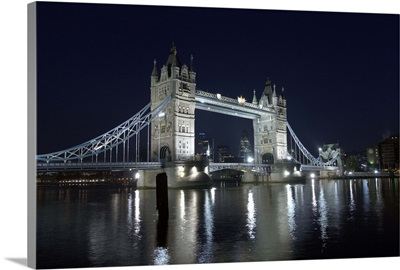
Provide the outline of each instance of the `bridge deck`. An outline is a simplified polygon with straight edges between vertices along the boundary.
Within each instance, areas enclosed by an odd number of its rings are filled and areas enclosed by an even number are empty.
[[[317,170],[322,171],[320,170],[329,171],[336,171],[340,169],[338,166],[322,166],[306,165],[301,165],[302,172],[303,171],[315,171]]]
[[[103,170],[124,169],[156,169],[161,168],[162,164],[161,162],[111,162],[113,163],[107,162],[100,162],[96,163],[37,163],[37,171],[49,171],[72,170]]]

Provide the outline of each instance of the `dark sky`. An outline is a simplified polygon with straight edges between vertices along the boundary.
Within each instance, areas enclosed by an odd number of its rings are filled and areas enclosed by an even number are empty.
[[[166,7],[106,4],[80,4],[38,3],[37,10],[38,71],[37,110],[38,154],[62,150],[89,140],[115,127],[143,108],[150,100],[150,75],[156,58],[158,70],[166,62],[171,44],[175,42],[180,60],[188,64],[192,53],[197,74],[197,88],[235,98],[242,95],[251,102],[254,89],[259,99],[268,77],[280,89],[284,86],[288,110],[288,121],[307,149],[316,155],[318,147],[325,143],[338,143],[346,152],[362,150],[379,142],[390,134],[399,132],[399,15],[318,12]],[[229,144],[235,153],[242,132],[245,128],[252,134],[252,120],[229,117],[196,110],[196,133],[203,132],[215,139],[215,144]]]

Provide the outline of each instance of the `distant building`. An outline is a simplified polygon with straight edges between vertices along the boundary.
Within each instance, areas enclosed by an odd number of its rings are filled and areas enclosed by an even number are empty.
[[[366,172],[368,169],[368,163],[366,153],[365,151],[351,151],[353,152],[349,152],[344,155],[344,162],[346,170],[347,171]]]
[[[231,154],[230,149],[228,145],[218,145],[217,148],[217,152],[216,157],[217,155],[217,160],[216,162],[222,163],[226,163],[235,162],[236,161],[234,156]]]
[[[244,130],[241,135],[240,142],[238,157],[239,162],[248,162],[248,158],[253,158],[252,148],[250,143],[248,134],[246,130]]]
[[[368,166],[370,170],[374,170],[379,168],[379,152],[377,144],[366,149],[366,157],[368,164]]]
[[[399,170],[399,135],[391,135],[391,136],[380,143],[378,144],[379,160],[380,169],[383,171],[392,171]]]
[[[202,156],[203,160],[206,157],[210,158],[209,159],[209,161],[213,162],[214,160],[214,139],[206,137],[206,134],[202,132],[200,132],[196,138],[196,155],[198,155]]]

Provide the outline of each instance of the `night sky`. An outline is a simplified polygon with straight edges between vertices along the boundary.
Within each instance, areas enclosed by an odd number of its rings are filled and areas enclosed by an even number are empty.
[[[249,9],[225,9],[142,6],[134,5],[37,3],[37,68],[38,72],[37,101],[37,152],[42,154],[65,149],[87,141],[115,127],[136,113],[150,101],[150,75],[156,58],[158,71],[166,61],[172,44],[176,45],[179,59],[188,65],[192,54],[197,75],[197,89],[235,98],[241,95],[251,102],[254,89],[259,100],[268,77],[280,93],[283,86],[287,104],[288,121],[306,148],[316,156],[319,147],[326,143],[338,143],[346,152],[360,151],[379,142],[391,134],[399,132],[399,15],[290,11],[273,11]],[[203,132],[215,139],[215,145],[228,144],[236,155],[241,133],[245,129],[252,135],[252,121],[196,110],[196,133]]]

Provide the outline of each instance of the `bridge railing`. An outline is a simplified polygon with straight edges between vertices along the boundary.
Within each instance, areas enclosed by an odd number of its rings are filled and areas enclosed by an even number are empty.
[[[309,165],[301,165],[302,172],[303,171],[321,170],[328,171],[336,171],[340,169],[338,166],[333,166]]]
[[[209,171],[212,172],[225,169],[233,169],[251,171],[261,173],[266,173],[270,171],[271,165],[269,164],[264,164],[244,163],[210,163],[209,166]]]
[[[159,162],[100,162],[94,163],[96,162],[90,163],[70,163],[68,162],[64,163],[58,162],[53,163],[37,163],[37,171],[60,170],[89,169],[87,170],[96,169],[119,169],[123,168],[132,169],[148,169],[161,168],[163,163]]]

